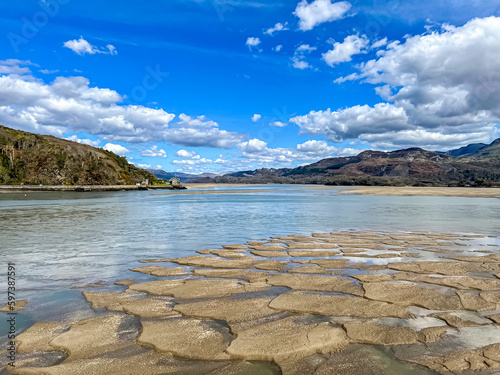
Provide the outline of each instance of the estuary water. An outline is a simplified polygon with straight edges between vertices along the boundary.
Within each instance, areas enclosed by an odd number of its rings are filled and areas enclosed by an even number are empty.
[[[214,191],[234,190],[229,194],[192,194],[196,189],[189,190],[187,194],[163,194],[159,191],[77,193],[71,192],[13,193],[0,194],[0,242],[1,306],[5,301],[7,262],[16,263],[17,300],[28,299],[29,303],[18,319],[18,334],[37,321],[60,319],[79,319],[95,314],[81,296],[81,287],[100,281],[106,286],[95,291],[113,290],[115,281],[127,278],[146,280],[149,276],[131,272],[127,269],[141,266],[140,259],[176,257],[194,255],[196,251],[273,236],[349,230],[367,230],[395,232],[423,231],[493,235],[500,236],[500,199],[493,198],[370,196],[338,194],[340,188],[316,188],[309,186],[283,185],[258,186],[230,188],[220,187]],[[1,324],[0,340],[4,341],[6,325]]]

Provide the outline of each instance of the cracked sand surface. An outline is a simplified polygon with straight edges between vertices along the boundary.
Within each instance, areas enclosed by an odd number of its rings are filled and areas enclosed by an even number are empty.
[[[315,322],[311,318],[312,322],[308,322],[307,317],[290,317],[267,323],[239,332],[237,337],[226,350],[230,355],[236,358],[243,358],[249,360],[275,360],[282,356],[306,356],[318,352],[327,352],[337,350],[348,345],[349,341],[344,330],[327,322]]]
[[[279,274],[271,276],[267,280],[267,284],[274,286],[284,286],[296,290],[326,291],[347,293],[357,295],[363,295],[363,291],[360,286],[354,284],[352,279],[348,279],[339,277],[331,276],[296,275],[288,273],[289,274]]]
[[[200,254],[187,257],[146,260],[141,263],[170,263],[165,268],[154,265],[136,268],[131,271],[169,278],[140,283],[130,279],[116,282],[129,288],[124,292],[83,292],[84,297],[95,308],[108,310],[105,315],[74,322],[39,322],[18,336],[20,358],[18,367],[7,369],[12,374],[145,374],[270,374],[300,375],[307,374],[371,375],[411,373],[421,375],[440,374],[492,375],[500,371],[500,249],[497,237],[430,233],[340,232],[336,233],[315,233],[311,236],[293,235],[250,241],[246,244],[224,245],[220,250],[200,250]]]
[[[233,294],[262,290],[267,288],[267,286],[254,283],[247,283],[231,280],[187,279],[189,280],[165,280],[155,281],[139,284],[134,284],[129,287],[130,290],[142,292],[155,295],[162,295],[188,299],[199,298],[209,298],[224,297]]]
[[[138,343],[152,346],[156,351],[163,352],[167,352],[185,358],[207,360],[222,360],[231,358],[225,351],[232,340],[232,336],[227,328],[211,320],[204,320],[180,318],[158,322],[142,321],[142,331],[137,340]]]
[[[90,302],[93,308],[105,308],[110,311],[120,311],[132,315],[143,317],[158,317],[179,315],[172,310],[172,300],[146,297],[140,294],[109,292],[83,292],[84,298],[89,302]]]
[[[186,275],[185,268],[181,267],[170,268],[166,267],[154,266],[145,266],[142,267],[130,269],[130,271],[143,273],[159,277],[173,276],[177,276]]]

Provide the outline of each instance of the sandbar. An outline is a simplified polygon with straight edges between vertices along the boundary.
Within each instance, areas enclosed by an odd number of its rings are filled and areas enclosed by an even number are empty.
[[[438,196],[461,197],[467,197],[500,198],[500,188],[482,188],[460,187],[396,187],[376,186],[364,187],[350,187],[338,192],[341,194],[373,195],[394,196]]]

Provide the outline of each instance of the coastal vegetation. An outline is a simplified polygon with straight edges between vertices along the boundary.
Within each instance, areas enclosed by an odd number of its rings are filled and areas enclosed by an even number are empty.
[[[43,135],[20,131],[0,126],[0,184],[7,185],[133,185],[147,179],[153,183],[157,180],[154,175],[129,163],[125,157],[119,156],[110,151],[51,136]]]

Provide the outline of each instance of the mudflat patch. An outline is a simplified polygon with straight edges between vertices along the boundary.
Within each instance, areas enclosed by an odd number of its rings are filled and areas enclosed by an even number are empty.
[[[157,322],[145,321],[142,322],[142,331],[137,340],[138,343],[152,346],[156,351],[163,352],[168,352],[186,358],[208,360],[220,360],[229,359],[229,355],[225,351],[232,339],[229,329],[214,322],[195,319],[180,318]]]
[[[239,332],[237,337],[226,350],[232,356],[238,358],[243,358],[249,360],[267,360],[269,361],[278,359],[282,356],[306,356],[318,352],[327,352],[339,349],[348,345],[349,341],[344,330],[327,322],[321,322],[307,321],[307,317],[291,317],[267,323]]]
[[[153,374],[218,375],[269,374],[299,375],[432,374],[494,375],[500,372],[500,248],[496,237],[421,232],[401,233],[347,231],[335,233],[315,233],[311,236],[293,235],[251,240],[244,244],[224,245],[221,249],[201,250],[194,256],[147,260],[142,263],[168,263],[163,266],[149,265],[130,270],[157,277],[154,281],[138,282],[130,278],[116,283],[128,287],[125,291],[83,292],[84,297],[99,316],[79,321],[37,323],[18,336],[19,366],[7,370],[13,374]]]

